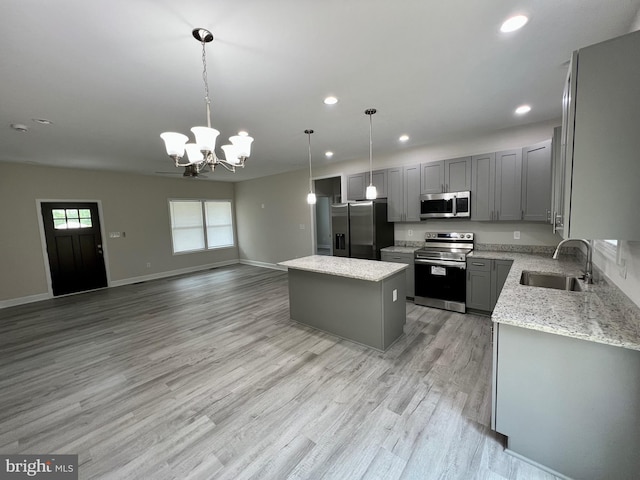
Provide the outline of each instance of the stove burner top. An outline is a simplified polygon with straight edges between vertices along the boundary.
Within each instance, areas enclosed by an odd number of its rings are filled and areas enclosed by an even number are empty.
[[[436,260],[443,260],[464,262],[467,255],[474,249],[474,233],[466,233],[450,232],[452,233],[432,232],[425,233],[425,246],[415,252],[415,259]]]

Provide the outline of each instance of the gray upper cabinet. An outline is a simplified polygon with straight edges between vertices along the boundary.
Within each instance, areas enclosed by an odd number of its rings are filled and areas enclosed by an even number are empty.
[[[640,83],[640,63],[637,58],[640,47],[640,30],[626,35],[578,50],[573,54],[568,82],[568,111],[562,127],[566,130],[567,140],[564,145],[566,165],[564,230],[561,234],[566,238],[613,239],[640,240],[640,224],[637,220],[640,201],[640,190],[638,186],[640,177],[640,135],[637,130],[640,123],[640,96],[638,90]]]
[[[522,177],[522,149],[517,149],[498,152],[495,154],[496,166],[495,195],[495,199],[496,219],[501,221],[514,220],[521,220],[523,215],[521,207]]]
[[[420,222],[420,206],[419,202],[420,190],[420,165],[410,165],[401,167],[391,168],[387,170],[388,221],[393,222]]]
[[[494,220],[495,212],[495,153],[489,153],[481,155],[476,155],[472,157],[471,207],[471,220],[482,221],[487,221]]]
[[[551,218],[551,139],[529,147],[522,148],[522,194],[521,198],[522,206],[522,220],[526,221],[545,222],[550,222]]]
[[[553,233],[560,232],[563,228],[562,219],[562,211],[564,204],[564,184],[565,176],[564,159],[562,155],[562,127],[555,127],[552,143],[551,167],[552,169],[552,196],[551,215],[550,222],[553,226]]]
[[[435,162],[430,162],[421,164],[421,184],[420,193],[425,194],[440,193],[444,192],[444,161],[437,161]]]
[[[354,174],[347,176],[347,200],[364,200],[366,197],[366,188],[369,184],[369,172],[364,172],[362,173]],[[373,178],[373,185],[376,186],[377,192],[377,198],[387,198],[387,170],[378,170],[372,172]]]
[[[465,191],[469,191],[471,187],[471,178],[472,166],[471,157],[462,157],[453,159],[424,163],[421,166],[421,178],[420,193],[424,194]]]
[[[362,173],[349,175],[347,178],[347,200],[363,200],[365,197],[365,192],[367,181],[367,176],[364,172]]]

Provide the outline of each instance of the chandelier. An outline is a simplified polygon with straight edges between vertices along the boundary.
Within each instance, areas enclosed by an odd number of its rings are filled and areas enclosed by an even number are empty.
[[[218,158],[215,153],[216,140],[220,132],[211,127],[211,112],[206,60],[206,52],[205,45],[214,39],[213,35],[207,29],[197,28],[192,31],[192,36],[202,44],[203,79],[205,90],[205,99],[207,122],[207,127],[199,126],[191,128],[195,138],[195,143],[187,143],[189,139],[186,135],[174,132],[164,132],[159,136],[164,140],[167,153],[177,167],[186,167],[185,172],[189,170],[189,176],[196,176],[208,167],[212,172],[218,164],[232,172],[236,172],[236,167],[244,168],[246,159],[250,156],[251,144],[254,140],[245,132],[240,132],[235,136],[229,138],[230,144],[221,146],[224,153],[225,159]],[[186,150],[187,158],[183,159]]]

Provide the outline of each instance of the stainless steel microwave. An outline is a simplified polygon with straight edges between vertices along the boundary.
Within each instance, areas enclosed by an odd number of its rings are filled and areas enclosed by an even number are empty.
[[[459,218],[470,217],[470,191],[463,192],[442,193],[430,194],[422,194],[420,197],[420,219],[439,218]]]

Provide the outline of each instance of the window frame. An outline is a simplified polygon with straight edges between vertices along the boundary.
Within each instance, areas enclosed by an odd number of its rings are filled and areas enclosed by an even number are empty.
[[[235,217],[233,200],[226,198],[221,199],[201,198],[168,198],[169,221],[169,225],[171,241],[172,255],[179,255],[204,252],[229,248],[237,248],[235,229]],[[174,222],[172,206],[172,202],[197,202],[200,204],[201,224],[201,231],[204,248],[199,248],[187,250],[176,251],[174,236]],[[230,224],[232,244],[218,245],[209,247],[209,243],[208,228],[220,226],[207,224],[207,203],[223,203],[228,204],[230,211]]]

